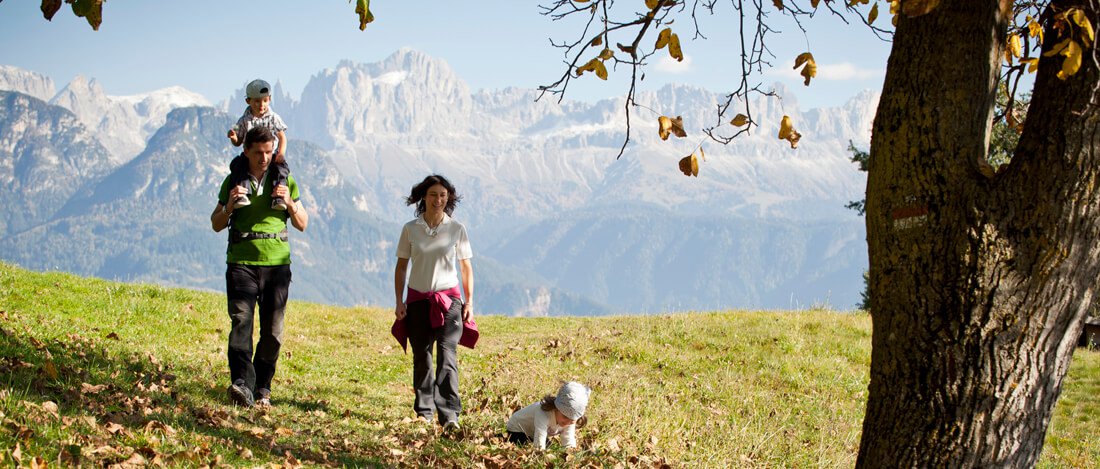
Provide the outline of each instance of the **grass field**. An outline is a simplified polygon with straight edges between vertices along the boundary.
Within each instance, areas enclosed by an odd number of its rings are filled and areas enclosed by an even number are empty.
[[[483,337],[476,350],[459,349],[464,412],[462,433],[453,437],[412,419],[411,360],[389,335],[392,311],[372,308],[347,308],[292,302],[270,409],[238,409],[227,404],[226,336],[229,323],[223,295],[147,285],[122,284],[61,274],[32,273],[0,262],[0,465],[35,467],[66,465],[265,466],[435,466],[478,467],[613,466],[734,467],[850,467],[855,461],[866,394],[870,347],[870,318],[866,314],[823,311],[775,312],[686,312],[674,315],[585,318],[478,318]],[[1100,468],[1100,352],[1078,349],[1052,422],[1040,468]],[[557,448],[541,453],[502,442],[505,421],[512,410],[533,402],[571,378],[593,387],[588,426],[579,431],[580,451],[566,452]]]

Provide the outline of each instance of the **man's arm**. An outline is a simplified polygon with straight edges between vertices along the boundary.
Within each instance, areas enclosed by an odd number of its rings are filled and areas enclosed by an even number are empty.
[[[216,206],[210,217],[213,231],[220,232],[228,226],[231,215],[234,210],[232,201],[236,200],[237,197],[241,195],[242,187],[236,186],[230,190],[228,199],[231,203],[227,206],[219,202]]]
[[[302,232],[306,230],[308,223],[308,213],[304,208],[300,200],[295,201],[290,196],[290,189],[284,185],[277,185],[272,192],[272,197],[279,197],[283,198],[287,205],[287,210],[291,224],[297,229]]]
[[[210,217],[212,228],[214,232],[219,232],[227,227],[231,216],[232,209],[220,203],[218,203],[215,208]]]

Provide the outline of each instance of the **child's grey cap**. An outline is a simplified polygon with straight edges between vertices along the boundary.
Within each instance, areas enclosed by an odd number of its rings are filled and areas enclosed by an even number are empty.
[[[250,99],[262,98],[271,95],[271,87],[268,82],[261,79],[257,79],[250,82],[246,87],[246,97]]]
[[[554,401],[557,408],[563,415],[571,420],[577,420],[584,415],[588,402],[592,390],[577,382],[568,382],[561,387]]]

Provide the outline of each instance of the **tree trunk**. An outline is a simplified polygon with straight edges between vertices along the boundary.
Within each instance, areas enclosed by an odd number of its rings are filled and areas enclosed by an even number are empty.
[[[1064,81],[1054,75],[1062,66],[1062,56],[1042,58],[1023,134],[1011,163],[991,177],[979,170],[987,151],[995,89],[1008,21],[995,1],[944,0],[929,15],[900,18],[873,129],[866,204],[873,339],[869,394],[857,464],[861,467],[1031,467],[1036,463],[1100,270],[1100,151],[1100,123],[1096,109],[1098,80],[1096,44],[1086,44],[1082,69]],[[1098,26],[1096,3],[1055,0],[1046,14],[1077,5]],[[1044,50],[1062,40],[1047,20]]]

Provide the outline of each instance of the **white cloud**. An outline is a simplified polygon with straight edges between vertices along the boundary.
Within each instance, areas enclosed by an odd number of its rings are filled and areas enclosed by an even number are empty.
[[[818,69],[817,74],[814,80],[829,80],[834,81],[857,80],[865,80],[883,77],[885,72],[881,69],[871,69],[861,68],[849,62],[823,65],[818,63]],[[782,78],[802,80],[804,79],[800,74],[800,69],[795,69],[788,67],[777,67],[773,73]]]
[[[683,61],[678,62],[665,53],[658,58],[658,60],[654,67],[656,71],[664,73],[675,74],[680,74],[687,73],[692,71],[692,60],[691,56],[685,56]]]

